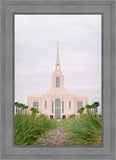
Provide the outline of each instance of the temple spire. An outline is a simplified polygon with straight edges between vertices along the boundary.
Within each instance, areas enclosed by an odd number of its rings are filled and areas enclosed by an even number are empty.
[[[59,61],[59,42],[57,40],[57,58]]]
[[[56,70],[60,70],[60,66],[59,55],[59,44],[57,40],[57,53],[56,66]]]

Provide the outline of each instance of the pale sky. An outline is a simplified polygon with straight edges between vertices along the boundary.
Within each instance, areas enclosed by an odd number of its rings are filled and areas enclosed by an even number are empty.
[[[101,101],[101,15],[15,15],[15,101],[27,104],[27,96],[31,94],[47,93],[45,92],[50,89],[51,85],[51,80],[55,65],[57,53],[57,40],[59,43],[59,55],[60,59],[61,67],[64,77],[64,84],[66,89],[71,93],[79,93],[88,95],[89,99],[89,104],[95,101]]]

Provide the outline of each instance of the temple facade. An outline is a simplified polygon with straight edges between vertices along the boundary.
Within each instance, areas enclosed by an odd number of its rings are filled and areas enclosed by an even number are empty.
[[[29,107],[28,109],[28,113],[32,107],[35,107],[39,112],[39,113],[47,115],[50,118],[60,119],[69,118],[71,114],[72,115],[77,115],[78,113],[78,109],[81,107],[85,107],[88,102],[88,96],[84,94],[74,94],[70,93],[65,89],[64,84],[64,76],[61,69],[59,57],[59,46],[57,42],[57,56],[56,61],[55,68],[54,72],[52,76],[52,84],[50,90],[48,90],[46,94],[37,94],[29,95],[28,98],[27,103]],[[86,113],[86,109],[85,108],[84,113]]]

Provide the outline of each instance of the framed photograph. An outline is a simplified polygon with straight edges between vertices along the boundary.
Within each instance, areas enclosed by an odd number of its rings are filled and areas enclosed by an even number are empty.
[[[98,14],[59,14],[46,14],[42,15],[38,14],[31,14],[27,15],[23,14],[14,14],[15,56],[15,108],[14,112],[15,116],[15,145],[30,145],[65,146],[69,145],[94,146],[102,146],[102,106],[101,102],[102,96],[101,76],[102,72],[101,64],[102,28],[102,15]],[[32,119],[32,123],[34,128],[29,131],[30,125],[28,127],[27,123],[30,123],[27,118]],[[33,117],[36,118],[37,124],[33,124]],[[24,128],[21,127],[24,120]],[[41,129],[40,130],[39,121],[41,125]],[[51,128],[47,128],[48,125]],[[32,134],[34,129],[34,135]],[[25,135],[24,138],[21,136]]]
[[[73,2],[69,1],[63,2],[58,0],[54,1],[25,1],[21,0],[13,1],[8,0],[0,2],[0,15],[1,26],[0,30],[1,44],[0,46],[1,52],[0,56],[1,74],[0,82],[1,88],[1,159],[7,158],[20,159],[20,158],[39,159],[68,159],[89,159],[91,158],[112,160],[116,158],[115,147],[115,88],[115,45],[114,41],[115,37],[115,1],[111,1],[103,2],[99,1],[93,2],[86,1],[79,2],[78,0]]]

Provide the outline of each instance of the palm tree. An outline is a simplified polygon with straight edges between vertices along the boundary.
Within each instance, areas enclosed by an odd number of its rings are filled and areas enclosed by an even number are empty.
[[[32,107],[31,109],[32,113],[32,115],[37,115],[35,114],[40,112],[36,109],[36,108]]]
[[[22,115],[25,107],[25,105],[23,103],[20,103],[21,113]]]
[[[17,107],[19,107],[19,103],[17,102],[15,102],[16,112],[17,115]]]
[[[25,105],[25,104],[17,102],[15,102],[16,110],[16,115],[19,107],[20,109],[21,107],[21,114],[24,114],[24,109],[27,109],[29,107]],[[17,107],[18,107],[18,108],[17,109]]]
[[[89,109],[91,108],[91,105],[87,104],[86,107],[87,109],[87,113],[89,113]]]
[[[24,115],[24,110],[28,108],[28,105],[27,107],[24,103],[22,106],[23,113]]]
[[[94,108],[94,112],[96,115],[97,111],[97,107],[100,105],[99,102],[95,102],[92,104],[92,108]]]
[[[93,113],[93,110],[91,109],[93,109],[91,104],[90,106],[90,113]]]
[[[29,106],[26,106],[26,104],[24,109],[26,109],[26,114],[27,112],[27,110]]]
[[[95,115],[95,109],[96,107],[94,103],[92,104],[92,108],[94,112]]]
[[[99,102],[94,102],[96,113],[98,112],[97,107],[100,106]]]

